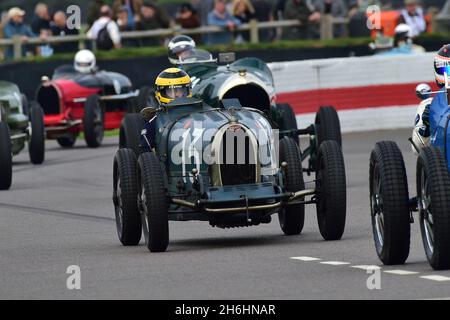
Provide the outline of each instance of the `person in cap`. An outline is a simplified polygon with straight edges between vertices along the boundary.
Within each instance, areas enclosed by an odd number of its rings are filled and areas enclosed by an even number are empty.
[[[156,89],[155,96],[160,106],[167,106],[176,99],[192,97],[192,86],[191,79],[186,72],[178,68],[168,68],[161,72],[156,79],[155,83]],[[155,135],[156,133],[155,120],[157,116],[154,116],[153,118],[145,122],[144,128],[141,133],[141,152],[148,152],[155,147]]]
[[[4,38],[9,39],[16,37],[20,37],[23,43],[27,42],[29,38],[37,36],[32,32],[30,27],[24,23],[25,11],[17,7],[12,7],[8,12],[8,21],[3,28]],[[12,46],[8,46],[5,52],[5,56],[8,60],[13,57],[13,50]],[[22,46],[22,57],[26,50],[26,46]]]
[[[417,4],[417,0],[405,0],[404,2],[405,8],[401,12],[399,17],[398,24],[402,24],[403,23],[408,25],[411,29],[411,34],[410,34],[412,38],[416,37],[426,31],[427,27],[423,9]]]

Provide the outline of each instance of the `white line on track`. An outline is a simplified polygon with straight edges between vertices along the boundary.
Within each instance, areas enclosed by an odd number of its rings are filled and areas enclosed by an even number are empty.
[[[324,261],[319,263],[322,263],[320,264],[331,265],[336,266],[343,265],[347,265],[351,264],[349,262],[335,261]]]
[[[403,270],[384,270],[386,271],[382,271],[385,273],[399,275],[414,275],[419,274],[419,272]]]
[[[354,265],[350,267],[363,270],[375,270],[382,269],[378,266],[374,265]]]
[[[367,271],[370,270],[381,270],[385,273],[390,274],[402,276],[411,275],[419,275],[421,272],[405,270],[398,269],[386,270],[382,270],[382,267],[375,265],[353,265],[349,262],[339,261],[320,261],[323,259],[319,258],[306,256],[299,256],[297,257],[290,257],[290,259],[302,261],[307,262],[318,262],[324,265],[341,266],[345,265],[351,268],[363,270]],[[439,275],[426,275],[424,276],[419,276],[420,278],[432,281],[441,282],[445,282],[450,281],[450,277]]]
[[[317,261],[321,260],[321,259],[313,257],[299,256],[301,257],[290,257],[290,259],[304,261]]]
[[[429,275],[425,276],[420,276],[420,278],[429,280],[441,282],[444,281],[450,281],[450,277],[443,276],[437,275]]]

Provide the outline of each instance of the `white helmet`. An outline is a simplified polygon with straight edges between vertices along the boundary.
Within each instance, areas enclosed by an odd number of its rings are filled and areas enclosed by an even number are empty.
[[[395,35],[394,36],[394,47],[397,47],[399,44],[399,42],[405,42],[409,44],[413,43],[411,38],[412,30],[410,26],[406,24],[403,23],[398,25],[397,26],[394,31]]]
[[[435,78],[436,82],[439,87],[443,87],[449,84],[450,80],[450,43],[442,47],[438,52],[435,57],[434,64],[435,74]]]
[[[411,37],[412,30],[410,26],[408,24],[402,23],[398,25],[397,25],[394,31],[395,34],[399,34],[404,33],[409,37]]]
[[[169,43],[168,44],[168,57],[170,62],[175,65],[179,64],[181,56],[196,48],[196,44],[194,40],[190,37],[185,35],[178,35],[171,39]]]
[[[90,73],[95,71],[96,65],[96,58],[94,54],[89,50],[81,50],[75,55],[74,62],[74,69],[79,72],[82,73]]]

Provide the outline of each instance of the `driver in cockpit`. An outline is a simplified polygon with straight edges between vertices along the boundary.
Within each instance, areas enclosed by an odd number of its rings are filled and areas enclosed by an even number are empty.
[[[192,96],[192,88],[191,79],[186,72],[178,68],[168,68],[159,74],[155,81],[156,91],[155,95],[158,102],[161,106],[167,105],[176,99],[190,97]],[[141,133],[141,152],[148,152],[155,147],[155,133],[156,135],[155,120],[157,116],[156,114],[151,120],[145,122],[145,126]]]

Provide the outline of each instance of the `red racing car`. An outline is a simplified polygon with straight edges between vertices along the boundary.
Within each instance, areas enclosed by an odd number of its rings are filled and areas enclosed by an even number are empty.
[[[111,130],[119,128],[123,117],[128,112],[134,112],[138,111],[136,107],[143,98],[139,95],[139,91],[144,94],[146,90],[133,90],[131,82],[126,76],[113,72],[99,71],[86,74],[77,72],[73,66],[65,65],[56,69],[52,79],[44,76],[38,89],[36,99],[43,108],[46,133],[48,139],[56,139],[62,147],[73,147],[80,132],[84,131],[85,141],[89,147],[94,148],[101,146],[105,130]]]

